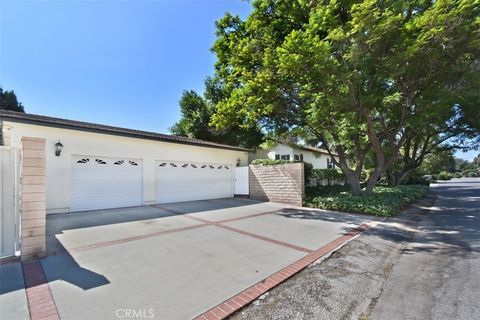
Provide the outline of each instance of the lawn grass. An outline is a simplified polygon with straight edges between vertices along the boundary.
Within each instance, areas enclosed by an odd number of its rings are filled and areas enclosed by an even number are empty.
[[[410,203],[425,196],[429,190],[429,187],[424,185],[402,185],[400,186],[391,188],[387,187],[376,187],[372,195],[368,196],[364,196],[352,195],[349,191],[325,192],[320,195],[312,189],[308,190],[306,199],[303,206],[348,212],[361,213],[379,216],[391,216],[398,212],[401,208]]]

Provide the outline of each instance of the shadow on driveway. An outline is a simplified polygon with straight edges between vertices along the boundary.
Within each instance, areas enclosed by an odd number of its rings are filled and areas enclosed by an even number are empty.
[[[428,210],[425,219],[421,215],[415,217],[417,221],[422,220],[418,229],[406,234],[404,228],[416,227],[411,215],[402,215],[388,219],[383,224],[382,228],[375,228],[367,232],[385,239],[403,243],[409,242],[413,239],[413,244],[402,251],[406,254],[412,254],[416,252],[424,252],[435,253],[441,251],[451,256],[467,259],[472,259],[480,250],[480,189],[477,182],[464,182],[457,181],[450,183],[444,183],[436,185],[432,188],[437,199],[433,207]]]
[[[58,280],[67,282],[76,286],[84,290],[87,290],[105,285],[111,282],[103,275],[82,267],[76,261],[66,250],[64,253],[47,257],[42,259],[41,262],[44,272],[48,282],[52,282]]]
[[[108,209],[87,211],[62,214],[57,214],[47,215],[47,222],[46,231],[47,253],[52,254],[64,251],[65,249],[58,239],[58,236],[63,234],[65,231],[111,225],[116,224],[165,218],[190,213],[225,209],[237,207],[254,205],[260,202],[254,200],[231,198],[233,199],[221,199],[162,204],[161,207],[148,206]]]
[[[65,281],[85,290],[101,286],[110,283],[106,277],[93,271],[86,269],[79,265],[59,240],[58,236],[63,235],[65,231],[139,221],[144,221],[148,224],[148,220],[170,217],[189,213],[224,209],[254,205],[260,202],[251,200],[233,198],[235,199],[219,199],[166,204],[162,204],[167,210],[160,208],[149,206],[110,209],[48,215],[46,229],[47,257],[41,260],[42,265],[46,276],[49,282],[58,280]],[[18,285],[2,288],[2,290],[17,290]],[[176,213],[169,210],[175,209],[183,213]]]

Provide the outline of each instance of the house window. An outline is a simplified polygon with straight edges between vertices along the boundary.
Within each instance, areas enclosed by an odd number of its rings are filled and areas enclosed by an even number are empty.
[[[297,161],[303,162],[303,154],[295,154],[294,156],[294,160]]]
[[[330,169],[334,169],[335,167],[335,165],[332,159],[328,158],[327,159],[327,168]]]
[[[279,154],[275,154],[275,160],[280,160],[280,155]]]
[[[281,160],[285,160],[290,161],[290,155],[281,155]]]

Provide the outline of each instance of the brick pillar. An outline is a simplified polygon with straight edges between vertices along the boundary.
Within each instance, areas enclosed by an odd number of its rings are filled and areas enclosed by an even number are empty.
[[[21,260],[24,261],[36,259],[45,256],[46,252],[46,242],[45,238],[46,230],[46,211],[45,188],[45,139],[26,137],[22,137],[21,188],[21,206]]]

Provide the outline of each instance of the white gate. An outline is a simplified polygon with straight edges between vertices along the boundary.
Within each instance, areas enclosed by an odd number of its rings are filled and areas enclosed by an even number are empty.
[[[235,195],[249,195],[249,169],[248,165],[243,167],[236,167],[235,170]]]
[[[0,146],[0,207],[1,211],[0,216],[0,229],[1,233],[0,240],[0,257],[9,256],[14,255],[19,247],[19,208],[18,193],[19,185],[18,181],[19,173],[19,169],[18,165],[19,161],[19,153],[17,149],[8,147]]]

